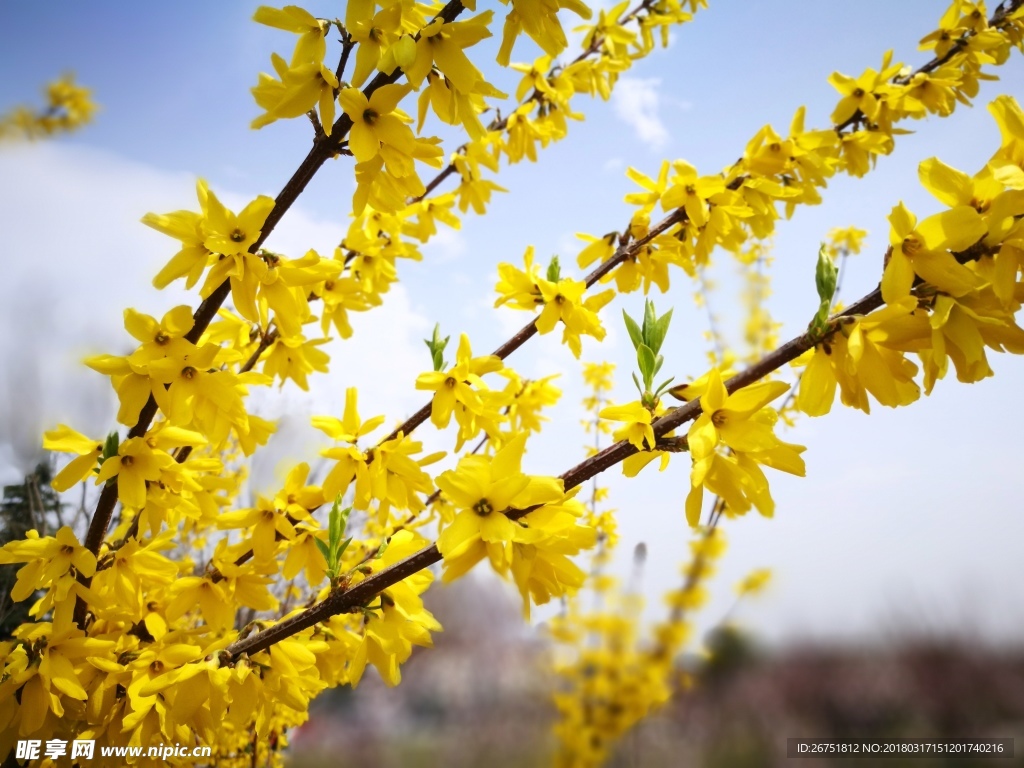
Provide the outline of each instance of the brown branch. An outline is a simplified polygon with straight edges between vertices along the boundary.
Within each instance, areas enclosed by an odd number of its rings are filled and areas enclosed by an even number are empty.
[[[422,201],[448,178],[458,170],[454,162],[448,165],[426,184],[424,193],[410,199],[410,205]],[[616,22],[616,26],[623,26],[638,17],[641,12],[649,8],[654,4],[654,0],[645,0],[630,11],[623,13]],[[598,52],[605,39],[604,36],[595,36],[590,45],[571,62],[570,66],[578,63]],[[487,132],[503,131],[507,125],[508,118],[497,117],[488,124],[486,128]],[[543,95],[540,91],[534,89],[530,95],[517,105],[513,112],[532,102],[541,100]],[[562,66],[555,63],[544,77],[549,81]],[[458,147],[453,154],[464,154],[470,143],[466,143]]]
[[[388,587],[442,560],[435,543],[419,552],[376,573],[350,588],[333,592],[320,603],[280,623],[232,644],[226,649],[231,658],[257,653],[290,636],[338,614],[357,610]],[[726,382],[725,386],[730,393],[755,382],[793,360],[816,343],[809,334],[805,333],[791,340]],[[560,476],[567,491],[638,452],[630,443],[624,441],[615,444],[578,464]],[[696,418],[701,412],[699,401],[694,400],[672,410],[652,425],[656,436],[662,438],[669,432]],[[836,332],[841,318],[869,312],[882,305],[880,289],[875,290],[832,319],[828,334]],[[517,519],[529,513],[532,509],[505,511],[509,518]]]
[[[592,286],[627,259],[634,255],[656,237],[669,229],[675,224],[682,223],[688,220],[684,208],[678,208],[649,230],[648,234],[641,238],[621,245],[612,256],[587,275],[585,282],[588,288]],[[531,321],[496,350],[492,354],[504,360],[537,332],[535,321]],[[391,432],[381,443],[397,438],[400,433],[408,435],[426,420],[430,415],[432,405],[428,403],[422,407]],[[428,193],[454,170],[454,166],[450,166],[428,184]],[[734,190],[740,187],[746,177],[741,176],[734,179],[728,184],[728,188]],[[995,25],[997,18],[1002,21],[1010,11],[996,12],[991,23]],[[839,132],[856,120],[856,115],[835,128]],[[643,3],[630,14],[638,13],[648,3]],[[1022,4],[1024,0],[1013,0],[1012,4],[1014,8]]]
[[[680,207],[649,230],[647,235],[619,247],[614,254],[585,277],[584,281],[587,287],[591,287],[618,265],[638,252],[652,240],[676,224],[686,220],[686,211]],[[491,354],[504,360],[537,333],[536,320],[531,320]],[[397,438],[399,434],[408,435],[427,419],[431,415],[432,399],[379,442],[377,446]]]
[[[973,30],[969,30],[956,41],[944,55],[935,57],[906,76],[893,78],[893,83],[897,85],[908,85],[915,76],[932,72],[947,62],[964,49],[968,40],[977,33]],[[1001,3],[988,22],[988,27],[998,27],[1007,22],[1009,16],[1024,4],[1024,0],[1011,0],[1007,3]],[[866,116],[858,109],[852,116],[835,128],[836,132],[840,133],[844,130],[865,120]]]
[[[358,607],[387,587],[440,560],[441,556],[434,544],[422,551],[375,574],[351,588],[333,593],[316,606],[259,633],[229,646],[228,651],[233,657],[266,649],[278,641],[334,615]],[[821,340],[805,333],[791,340],[726,382],[726,388],[731,393],[758,380],[796,358]],[[561,476],[566,489],[572,488],[637,452],[629,442],[619,442],[580,463]],[[663,231],[685,219],[685,212],[679,208],[664,220],[644,238],[620,247],[613,256],[588,275],[586,281],[588,288]],[[701,411],[699,401],[692,401],[671,411],[651,425],[658,438],[697,417]],[[504,359],[538,331],[533,320],[494,353]],[[428,403],[386,437],[384,442],[410,432],[429,417],[432,405]],[[880,289],[876,289],[843,312],[838,317],[868,312],[882,305]],[[230,286],[226,280],[196,312],[197,325],[206,304],[223,290],[223,294],[212,309],[207,311],[206,325],[227,294]],[[1009,4],[1000,6],[990,23],[993,27],[1001,22],[1021,4],[1024,0],[1012,0]],[[944,57],[939,57],[920,68],[919,72],[932,71],[953,54],[949,51]],[[856,115],[835,129],[839,131],[858,119]],[[379,74],[368,87],[371,93],[383,75]],[[509,517],[516,519],[527,511],[510,511]],[[311,177],[311,173],[300,183],[299,192]],[[277,204],[268,220],[279,210]],[[430,189],[436,188],[438,182],[432,181]],[[836,332],[835,320],[829,332]],[[441,174],[451,173],[447,167]],[[337,122],[347,121],[346,115]],[[345,130],[352,126],[349,119]],[[966,44],[963,38],[957,45]]]
[[[331,136],[317,137],[307,155],[276,198],[274,207],[267,216],[258,238],[249,249],[249,253],[256,253],[323,164],[333,156],[352,126],[352,119],[343,112],[333,126]],[[104,487],[89,527],[84,544],[93,554],[97,554],[107,531],[117,498],[116,479]],[[198,341],[230,293],[230,280],[228,279],[215,289],[195,310],[193,328],[185,335],[185,339],[193,343]],[[128,433],[128,438],[144,436],[156,414],[157,406],[155,399],[151,396],[143,408],[137,422]],[[365,87],[363,93],[368,97],[381,87],[396,82],[404,73],[397,67],[391,75],[380,73]],[[450,0],[437,17],[450,22],[465,9],[460,0]],[[80,600],[76,606],[75,619],[79,627],[83,625],[85,614],[85,603]],[[87,586],[92,581],[80,576],[80,581]]]

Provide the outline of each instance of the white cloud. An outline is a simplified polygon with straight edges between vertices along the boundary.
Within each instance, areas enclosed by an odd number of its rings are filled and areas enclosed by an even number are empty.
[[[198,304],[196,291],[184,292],[180,282],[159,293],[149,284],[152,277],[175,251],[175,242],[138,222],[146,212],[196,208],[193,177],[164,172],[104,151],[78,146],[49,143],[5,149],[0,155],[0,209],[4,210],[4,280],[0,282],[0,318],[5,328],[0,341],[0,481],[23,475],[40,455],[41,432],[63,421],[86,433],[102,435],[114,427],[115,399],[106,378],[80,364],[84,356],[101,352],[126,353],[133,342],[123,329],[122,309],[131,306],[158,317],[178,303]],[[414,312],[403,286],[397,284],[384,298],[384,306],[352,318],[354,337],[330,344],[330,374],[311,376],[308,394],[288,384],[281,393],[253,390],[252,410],[270,418],[285,417],[278,449],[270,450],[261,467],[269,471],[285,453],[314,458],[317,433],[307,426],[309,414],[343,412],[345,387],[359,385],[361,414],[365,417],[385,412],[394,423],[421,406],[424,399],[412,386],[423,354],[421,339],[429,333],[428,321]],[[311,247],[328,257],[345,232],[346,222],[319,221],[298,207],[292,207],[268,240],[268,247],[298,257]],[[217,188],[220,198],[236,209],[250,200],[248,196]]]
[[[618,157],[610,157],[603,165],[603,170],[610,172],[618,171],[625,167],[625,163],[623,159]]]
[[[617,116],[633,128],[638,138],[652,149],[660,149],[668,142],[669,134],[658,114],[661,99],[657,89],[661,82],[659,78],[638,78],[622,77],[617,83],[613,95],[613,104]]]
[[[465,239],[461,233],[446,226],[442,225],[428,243],[420,247],[426,259],[442,263],[448,263],[457,259],[465,253],[467,246]]]

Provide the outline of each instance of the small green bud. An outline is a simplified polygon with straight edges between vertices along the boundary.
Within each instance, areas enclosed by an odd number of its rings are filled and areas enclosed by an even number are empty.
[[[560,267],[558,255],[553,255],[547,268],[546,278],[548,281],[557,283],[560,279]]]

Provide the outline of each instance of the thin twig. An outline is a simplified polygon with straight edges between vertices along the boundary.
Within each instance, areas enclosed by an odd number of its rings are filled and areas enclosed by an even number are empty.
[[[388,587],[442,560],[435,543],[424,549],[372,575],[352,587],[334,592],[318,604],[275,625],[228,646],[227,654],[232,658],[265,650],[276,643],[337,614],[349,612],[367,603]],[[805,333],[784,344],[755,364],[728,380],[725,385],[729,393],[748,386],[791,361],[816,344],[810,335]],[[560,476],[566,491],[573,488],[639,451],[629,443],[622,441],[581,462]],[[699,400],[694,400],[672,410],[652,425],[656,436],[661,437],[698,416],[701,411]],[[839,318],[868,313],[882,304],[880,289],[876,289],[830,321],[830,334],[837,331]],[[506,515],[513,520],[521,518],[535,508],[521,510],[505,510]]]
[[[333,126],[331,136],[318,137],[302,162],[278,195],[264,223],[259,236],[248,251],[255,254],[300,195],[321,166],[332,157],[352,126],[352,119],[343,112]],[[109,525],[117,498],[116,480],[104,485],[83,544],[94,554],[98,553]],[[225,279],[199,306],[193,315],[194,325],[184,338],[196,344],[231,291],[230,279]],[[151,396],[140,412],[137,423],[129,431],[128,438],[144,436],[157,412],[156,400]],[[368,97],[381,87],[395,82],[405,73],[397,67],[391,74],[379,73],[362,92]],[[451,0],[436,17],[450,22],[465,9],[460,0]],[[80,627],[84,625],[86,606],[80,598],[75,609],[75,623]],[[87,586],[92,580],[80,575],[78,580]]]

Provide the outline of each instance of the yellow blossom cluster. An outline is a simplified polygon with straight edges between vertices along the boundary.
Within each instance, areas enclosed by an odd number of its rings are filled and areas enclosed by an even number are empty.
[[[587,335],[601,341],[606,333],[596,313],[614,297],[614,291],[609,290],[584,298],[587,287],[584,282],[570,278],[562,278],[555,259],[545,278],[539,274],[538,266],[533,263],[534,250],[531,245],[524,255],[525,271],[507,263],[498,264],[499,281],[496,287],[499,297],[495,302],[495,307],[506,305],[516,309],[532,311],[540,307],[541,311],[534,322],[540,334],[550,333],[561,321],[563,328],[563,343],[567,344],[575,357],[579,358],[582,350],[580,335]]]
[[[815,416],[829,411],[837,388],[844,403],[867,410],[869,394],[884,405],[905,405],[931,389],[953,367],[962,382],[991,376],[985,350],[1024,353],[1024,331],[1017,325],[1024,261],[1024,114],[1009,96],[991,105],[1004,140],[994,158],[973,178],[934,159],[921,164],[921,179],[944,209],[920,221],[901,204],[890,214],[890,246],[879,291],[782,346],[768,316],[750,314],[751,365],[733,378],[724,355],[707,374],[685,384],[652,386],[670,314],[628,326],[644,379],[639,402],[611,405],[612,370],[606,363],[587,366],[590,455],[559,477],[523,471],[528,441],[560,394],[551,377],[527,381],[505,363],[514,348],[563,324],[563,340],[579,358],[582,336],[605,337],[597,312],[618,292],[668,288],[670,264],[697,276],[718,245],[766,267],[757,245],[800,203],[813,204],[837,171],[859,177],[892,148],[902,120],[949,115],[1022,41],[1024,18],[1019,1],[986,20],[981,6],[956,0],[924,44],[938,58],[913,73],[885,56],[880,70],[830,78],[841,96],[828,129],[807,131],[800,109],[785,139],[766,126],[751,140],[737,164],[709,176],[684,161],[664,162],[655,179],[629,171],[642,190],[626,197],[636,211],[623,231],[585,239],[580,266],[598,265],[585,281],[562,277],[556,260],[543,276],[527,251],[524,268],[500,265],[497,303],[540,314],[494,355],[475,355],[465,333],[449,366],[438,335],[428,343],[434,365],[414,382],[431,400],[381,438],[387,416],[360,417],[358,389],[346,382],[343,412],[312,419],[327,439],[321,468],[295,464],[283,480],[247,497],[248,458],[267,442],[275,426],[249,409],[250,388],[290,381],[306,390],[310,374],[327,372],[329,338],[353,334],[349,313],[378,307],[398,277],[398,258],[420,259],[419,247],[470,208],[485,213],[501,158],[514,163],[565,135],[577,92],[608,98],[617,76],[705,3],[658,0],[594,11],[576,0],[508,0],[498,58],[505,65],[522,33],[539,45],[544,55],[521,71],[515,107],[485,128],[479,117],[505,96],[486,80],[466,52],[491,35],[495,13],[458,0],[445,4],[349,2],[343,19],[320,19],[299,7],[259,8],[256,21],[297,36],[290,60],[276,55],[252,92],[261,112],[253,126],[310,115],[313,148],[276,199],[260,195],[235,213],[200,180],[197,210],[147,215],[142,221],[180,244],[153,284],[198,288],[199,307],[175,306],[158,319],[129,308],[123,316],[131,347],[88,359],[118,394],[120,430],[101,437],[60,425],[45,434],[44,448],[72,456],[52,483],[59,492],[87,482],[95,509],[87,530],[32,531],[0,548],[0,564],[18,564],[13,599],[30,603],[29,620],[0,642],[0,756],[18,740],[94,738],[99,746],[211,745],[216,765],[280,764],[289,730],[306,721],[310,700],[328,687],[359,684],[369,663],[390,686],[400,682],[402,665],[442,627],[421,600],[440,561],[445,581],[457,578],[484,559],[519,589],[525,614],[556,597],[570,606],[554,629],[580,652],[561,669],[569,693],[558,700],[567,765],[598,765],[615,739],[666,698],[688,625],[683,612],[703,602],[702,583],[723,545],[714,523],[724,514],[774,511],[763,466],[801,475],[803,448],[779,439],[772,404],[788,387],[767,377],[806,350],[796,406]],[[685,449],[692,457],[686,519],[698,524],[705,488],[717,496],[711,523],[700,531],[683,587],[670,596],[671,615],[648,644],[640,642],[638,601],[601,572],[616,542],[616,521],[596,480],[584,505],[583,483],[620,461],[627,476]],[[350,158],[356,185],[350,226],[330,259],[311,250],[296,259],[266,249],[263,243],[318,169],[332,158]],[[420,165],[443,167],[441,140],[421,135],[428,115],[465,130],[468,140],[429,184],[419,177]],[[600,615],[584,615],[572,597],[588,579],[578,561],[583,550],[595,550],[592,585],[607,601]],[[455,454],[427,453],[415,430],[427,421],[442,430],[455,420]],[[68,84],[51,97],[72,123],[88,119],[89,95]],[[565,12],[583,17],[582,54],[566,64]],[[833,254],[857,252],[864,233],[851,229],[832,235]],[[326,64],[335,30],[341,40],[338,67]],[[768,287],[758,282],[750,304],[760,306]],[[418,92],[417,120],[401,104]],[[673,409],[660,402],[664,391],[685,402]],[[616,286],[585,296],[600,279]],[[650,222],[659,205],[667,219]]]
[[[837,331],[808,351],[801,362],[806,364],[796,405],[804,412],[815,417],[829,412],[838,388],[843,404],[869,412],[869,395],[889,408],[908,404],[920,398],[921,388],[915,378],[923,368],[923,387],[926,394],[948,373],[950,361],[961,382],[975,382],[992,375],[985,350],[1024,354],[1024,331],[1014,319],[1021,306],[1019,281],[1024,242],[1024,185],[1014,174],[1024,156],[1024,114],[1015,100],[1001,96],[990,107],[1003,135],[1002,147],[982,170],[972,177],[933,158],[920,164],[921,182],[945,209],[919,221],[901,202],[890,213],[889,247],[880,290],[885,307],[863,315],[842,318]],[[917,355],[920,366],[907,357]]]
[[[743,257],[748,240],[769,238],[781,216],[790,217],[799,205],[820,203],[822,190],[837,172],[860,178],[873,168],[879,156],[892,153],[896,136],[907,131],[897,125],[909,119],[951,115],[957,103],[970,104],[980,80],[993,78],[984,68],[1005,63],[1012,49],[1024,45],[1024,15],[1019,8],[993,16],[994,26],[984,18],[984,7],[955,1],[942,19],[944,40],[956,42],[942,45],[941,65],[913,70],[893,61],[891,51],[884,56],[880,70],[869,69],[856,79],[835,72],[829,80],[841,96],[827,129],[806,129],[804,107],[798,108],[785,138],[767,125],[749,140],[741,158],[718,175],[702,175],[685,160],[664,161],[654,179],[630,167],[627,174],[642,189],[625,197],[637,209],[621,236],[613,232],[603,238],[580,235],[588,244],[578,256],[580,265],[615,260],[604,280],[615,279],[620,292],[649,288],[652,282],[663,291],[668,290],[668,264],[681,265],[689,275],[706,262],[716,246]],[[642,241],[642,246],[625,252],[612,244],[629,238]],[[651,225],[651,214],[659,206],[669,217],[655,227]]]
[[[76,84],[73,75],[68,74],[49,83],[46,88],[46,107],[37,110],[27,106],[20,106],[0,115],[0,139],[36,139],[74,131],[91,122],[98,107],[92,98],[91,89]]]

